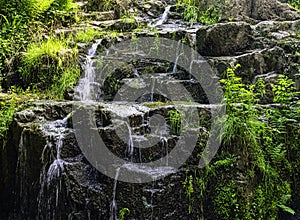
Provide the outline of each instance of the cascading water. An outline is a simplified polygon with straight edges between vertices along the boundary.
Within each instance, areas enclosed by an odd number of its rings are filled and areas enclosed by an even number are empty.
[[[93,58],[95,58],[98,46],[101,44],[102,40],[97,40],[92,46],[89,50],[86,59],[84,67],[84,76],[81,80],[80,78],[79,84],[76,89],[78,97],[76,98],[82,101],[94,101],[100,98],[101,92],[101,87],[100,83],[96,82],[96,71],[95,62],[98,61]]]
[[[153,102],[154,100],[155,87],[156,79],[154,78],[151,79],[151,85],[152,83],[151,87],[151,91],[150,100],[148,101]]]
[[[175,74],[177,71],[177,67],[180,55],[181,55],[180,52],[181,41],[178,41],[177,47],[176,50],[176,57],[173,68],[172,74]]]
[[[110,216],[109,220],[116,220],[118,219],[117,212],[116,194],[117,190],[117,185],[120,171],[120,167],[116,169],[116,173],[114,182],[113,195],[112,201],[110,207]]]
[[[65,136],[65,134],[68,130],[67,126],[67,122],[70,116],[69,114],[67,117],[62,120],[58,120],[44,125],[42,131],[47,137],[47,141],[43,151],[42,160],[44,164],[42,172],[40,176],[40,184],[41,188],[39,193],[38,202],[38,214],[39,218],[43,218],[42,214],[45,208],[48,210],[47,219],[61,219],[61,216],[59,212],[60,199],[62,192],[62,175],[64,171],[64,167],[67,162],[62,159],[61,156],[63,144],[63,140]],[[46,158],[45,152],[50,150],[50,158]],[[51,196],[47,195],[50,190],[55,196],[54,200]],[[49,166],[48,161],[53,161]],[[47,204],[47,207],[44,205]]]
[[[155,27],[161,25],[167,21],[169,12],[170,12],[171,6],[167,6],[165,9],[164,13],[162,15],[159,19],[154,25],[150,25],[150,26]]]
[[[170,165],[169,164],[169,160],[168,147],[168,139],[165,137],[161,137],[162,148],[165,149],[166,154],[165,158],[166,156],[166,166]]]
[[[130,123],[126,122],[127,133],[128,137],[127,141],[124,145],[126,145],[125,156],[128,161],[120,167],[116,168],[112,195],[112,199],[110,203],[109,216],[109,220],[114,220],[118,219],[118,213],[116,197],[118,181],[121,169],[130,173],[140,174],[152,178],[154,185],[159,177],[177,172],[177,170],[169,166],[168,151],[168,139],[165,133],[161,133],[163,127],[158,127],[158,129],[155,133],[153,129],[150,134],[149,122],[150,118],[147,111],[142,120],[143,120],[141,127],[144,126],[145,130],[140,133],[135,133],[135,130],[130,127]],[[76,88],[77,100],[84,102],[91,102],[89,101],[98,102],[102,100],[100,98],[101,94],[101,85],[97,81],[102,77],[97,75],[102,74],[96,71],[96,52],[98,47],[101,43],[100,39],[89,48],[84,67],[84,74],[77,87]],[[149,141],[152,136],[157,138],[157,142],[155,143],[163,149],[162,155],[166,155],[166,161],[162,163],[160,167],[148,167],[142,164],[143,163],[142,146],[145,141]],[[63,135],[54,135],[56,139],[56,147],[57,151],[56,158],[50,166],[49,170],[44,172],[41,182],[41,185],[47,176],[46,181],[50,182],[60,176],[63,171],[65,161],[61,159],[60,155],[62,143]],[[167,21],[171,6],[168,6],[159,20],[154,25],[154,27],[162,24]],[[156,82],[157,78],[151,78],[150,90],[150,96],[147,100],[154,101],[155,97],[154,97]],[[178,42],[176,53],[176,58],[174,62],[173,73],[177,72],[177,67],[180,55],[180,48],[181,42]],[[157,192],[150,187],[151,195],[151,206],[152,210],[151,219],[154,213],[153,204],[154,200],[153,195]],[[57,185],[56,199],[57,199],[56,205],[58,205],[58,200],[61,188],[61,185]],[[133,74],[136,78],[140,78],[139,72],[135,68]],[[135,155],[134,148],[135,147],[139,148],[139,153]],[[143,135],[149,135],[149,140]],[[121,110],[112,109],[116,111],[123,111]],[[133,163],[140,160],[140,163]],[[110,108],[114,108],[113,104]],[[134,157],[138,155],[138,159]]]
[[[17,167],[16,172],[17,182],[19,182],[20,188],[20,189],[19,193],[21,198],[26,198],[26,193],[28,193],[26,189],[25,191],[24,180],[26,177],[26,169],[22,168],[23,167],[24,167],[27,160],[27,151],[25,147],[24,148],[25,135],[26,129],[24,129],[21,134],[19,145],[18,149],[19,155],[17,162]],[[24,205],[23,204],[22,205],[23,201],[19,201],[21,202],[21,210],[18,210],[22,213],[26,212],[23,209]],[[16,191],[15,193],[17,193]]]
[[[129,160],[132,161],[133,159],[134,147],[132,134],[130,125],[127,122],[126,124],[128,131],[128,141],[126,150],[126,154]]]

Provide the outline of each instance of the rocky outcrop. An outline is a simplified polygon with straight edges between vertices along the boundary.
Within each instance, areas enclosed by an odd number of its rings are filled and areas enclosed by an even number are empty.
[[[199,53],[209,59],[210,63],[220,76],[232,65],[241,64],[241,68],[237,69],[237,74],[242,77],[245,82],[251,83],[257,75],[262,75],[274,72],[278,74],[287,73],[291,78],[295,78],[299,70],[297,67],[298,58],[295,51],[299,50],[300,41],[297,34],[300,29],[299,24],[300,20],[294,21],[264,21],[254,25],[250,25],[244,22],[231,22],[209,26],[199,29],[196,34],[196,46]]]
[[[190,75],[189,70],[175,65],[176,59],[172,62],[152,60],[144,56],[137,62],[132,62],[120,67],[109,75],[104,83],[101,103],[59,102],[47,102],[33,103],[26,109],[16,114],[10,129],[6,146],[0,153],[0,218],[13,220],[52,219],[116,219],[121,209],[127,208],[131,211],[127,219],[220,219],[214,208],[215,204],[211,199],[215,195],[218,181],[223,175],[233,180],[246,189],[247,195],[252,196],[251,186],[242,172],[248,161],[238,158],[240,164],[230,163],[236,156],[228,158],[228,152],[222,151],[223,155],[217,154],[216,159],[222,159],[218,166],[222,172],[206,175],[207,170],[199,170],[199,160],[210,132],[211,114],[217,107],[210,105],[201,85]],[[294,79],[299,71],[299,40],[300,20],[295,20],[298,15],[295,11],[278,3],[272,6],[271,1],[228,1],[228,16],[243,21],[222,23],[209,26],[193,25],[174,20],[179,15],[173,7],[170,16],[163,25],[135,32],[134,36],[159,37],[185,41],[207,59],[218,75],[214,80],[221,78],[228,67],[237,64],[242,66],[235,71],[245,82],[254,83],[258,78],[262,78],[270,85],[280,73],[287,73]],[[101,138],[110,152],[128,162],[143,163],[154,161],[169,154],[181,140],[179,134],[185,122],[176,113],[174,103],[162,94],[168,87],[183,102],[177,103],[181,109],[186,109],[185,118],[199,116],[197,123],[188,126],[190,135],[197,134],[196,147],[192,152],[187,151],[189,144],[183,142],[179,151],[182,155],[192,153],[186,162],[176,169],[168,164],[173,158],[171,154],[159,171],[138,165],[119,167],[114,179],[98,171],[84,152],[77,138],[76,126],[87,123],[90,115],[86,115],[80,120],[73,119],[77,111],[93,109],[92,122],[93,128]],[[166,3],[176,3],[171,0],[164,2],[154,1],[150,3],[142,2],[137,9],[150,16],[141,21],[137,19],[114,19],[116,11],[87,13],[85,17],[94,19],[88,23],[95,29],[130,31],[151,17],[151,26],[163,12]],[[131,33],[124,33],[115,37],[106,37],[99,42],[98,53],[116,42],[121,42],[131,38]],[[152,178],[153,182],[132,184],[116,180],[125,178],[128,173],[138,173],[145,177]],[[147,94],[143,93],[130,103],[106,103],[114,100],[116,93],[119,100],[126,100],[129,91],[135,95],[146,89],[151,92]],[[197,103],[193,103],[177,90],[178,85],[182,85]],[[189,64],[190,68],[201,69],[201,64],[192,59]],[[201,176],[189,185],[189,177],[199,172]],[[163,78],[162,88],[155,90],[155,83]],[[81,52],[85,55],[87,51],[87,45],[79,45]],[[101,63],[93,62],[94,69],[101,68]],[[95,139],[88,133],[86,138],[92,143]],[[169,174],[164,180],[158,177],[165,172]],[[264,103],[270,103],[272,97],[267,95]],[[154,144],[151,148],[146,148],[152,139]],[[259,21],[273,18],[279,21]],[[132,90],[122,89],[127,84]],[[91,1],[93,5],[103,1]],[[189,198],[189,193],[193,193],[193,200]],[[141,78],[148,73],[150,78]],[[140,146],[133,150],[132,145]],[[173,122],[169,117],[173,113]],[[202,195],[205,187],[205,197]],[[193,188],[193,184],[200,186]],[[170,135],[164,136],[168,131]]]
[[[288,5],[280,2],[277,0],[240,0],[238,1],[234,0],[226,1],[226,6],[224,12],[225,18],[232,18],[236,20],[253,21],[258,20],[262,21],[263,20],[296,20],[300,18],[299,12],[292,8]]]
[[[251,28],[249,24],[242,22],[238,22],[236,23],[227,23],[217,24],[212,26],[204,27],[197,31],[197,48],[199,53],[204,56],[217,56],[232,55],[237,52],[241,52],[246,49],[249,48],[251,40]]]
[[[1,180],[2,191],[1,198],[1,211],[3,219],[85,219],[109,219],[113,212],[119,211],[123,208],[130,208],[130,219],[145,219],[166,217],[173,219],[188,219],[187,206],[185,194],[182,184],[185,178],[185,171],[187,167],[191,170],[198,165],[197,150],[191,158],[182,169],[171,171],[172,174],[162,180],[157,180],[152,183],[134,184],[118,182],[115,192],[113,186],[115,181],[96,170],[83,155],[77,141],[73,127],[72,116],[68,116],[74,106],[85,108],[81,103],[68,102],[64,103],[35,103],[30,109],[17,113],[10,131],[11,135],[5,150],[1,152],[1,176],[7,177]],[[147,121],[158,114],[164,117],[168,117],[168,111],[173,110],[172,106],[156,106],[142,108],[137,105],[127,106],[126,114],[119,109],[125,107],[121,105],[104,104],[106,105],[96,106],[95,119],[99,132],[107,147],[116,155],[127,160],[126,148],[129,146],[121,140],[116,131],[120,130],[119,125],[110,118],[127,117],[134,133],[133,140],[134,145],[147,143],[151,136],[155,139],[154,121]],[[146,148],[133,153],[133,161],[148,162],[159,158],[172,150],[178,141],[178,137],[174,135],[163,141],[157,136],[157,144],[151,150]],[[210,119],[209,106],[200,106],[195,106],[202,119],[204,136]],[[137,166],[131,172],[144,172],[148,175],[146,170]],[[116,204],[115,211],[111,206],[114,198]],[[152,173],[154,179],[162,173],[161,169],[159,174]],[[120,179],[123,173],[127,167],[120,170]],[[126,126],[121,125],[121,130],[126,130]],[[197,215],[196,211],[191,217]],[[188,104],[185,108],[191,108]],[[148,129],[152,126],[152,132]],[[8,217],[4,215],[10,213]]]

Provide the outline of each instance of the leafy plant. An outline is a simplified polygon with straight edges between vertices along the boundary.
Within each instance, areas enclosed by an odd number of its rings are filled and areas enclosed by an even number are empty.
[[[171,132],[172,133],[177,135],[180,134],[181,130],[181,114],[176,110],[169,110],[168,113],[170,126]]]
[[[14,115],[16,104],[17,98],[14,94],[10,97],[1,97],[0,108],[1,109],[0,114],[0,139],[1,139],[5,138],[6,134],[6,133],[13,118],[13,113]]]
[[[291,195],[289,194],[285,195],[283,195],[280,200],[280,202],[278,206],[279,207],[284,211],[289,213],[293,215],[295,214],[295,211],[289,207],[287,206],[286,205],[287,202],[291,199]]]
[[[238,198],[238,190],[236,184],[232,179],[231,181],[221,184],[217,187],[217,195],[214,200],[214,205],[215,203],[217,213],[225,219],[238,219],[236,215],[240,210]]]
[[[256,188],[254,199],[238,190],[234,194],[233,189],[239,189],[237,184],[234,180],[235,185],[229,184],[223,186],[216,196],[215,203],[218,207],[218,213],[223,217],[227,219],[276,219],[280,208],[292,214],[292,211],[281,198],[290,194],[290,183],[285,180],[292,168],[287,155],[289,151],[295,143],[288,137],[292,136],[299,140],[299,132],[293,133],[299,129],[299,124],[296,119],[299,118],[291,107],[293,104],[292,100],[295,95],[292,81],[284,76],[280,76],[278,80],[273,86],[273,90],[275,95],[274,101],[282,105],[274,109],[268,108],[266,112],[258,105],[258,101],[265,93],[265,87],[263,81],[259,81],[254,85],[244,85],[241,79],[235,75],[235,70],[239,65],[227,69],[225,77],[221,82],[224,86],[224,102],[226,106],[227,114],[222,136],[225,149],[235,152],[243,161],[247,165],[242,169],[249,170],[247,178],[248,183],[257,175],[262,175],[261,181],[256,181],[252,188]],[[226,165],[229,161],[225,160],[215,161],[215,165],[222,164]],[[231,202],[221,202],[224,197],[229,197],[233,195]],[[228,212],[228,208],[233,213]]]
[[[125,220],[125,216],[130,214],[130,210],[127,208],[122,208],[119,212],[119,219],[121,220]]]
[[[193,24],[194,23],[199,22],[203,24],[208,25],[216,23],[220,21],[221,19],[221,7],[219,7],[220,3],[216,2],[207,5],[208,2],[203,2],[195,0],[178,0],[176,6],[183,9],[183,19]]]
[[[277,83],[272,86],[273,87],[272,89],[275,95],[274,100],[275,103],[279,103],[283,105],[287,105],[291,103],[292,100],[296,93],[295,92],[294,82],[286,76],[283,75],[279,75],[277,82]]]
[[[192,205],[193,199],[192,194],[194,193],[193,182],[193,177],[191,174],[190,176],[186,175],[185,181],[183,183],[183,188],[185,189],[185,193],[188,201],[188,209],[189,215],[192,211]]]
[[[54,28],[54,25],[65,23],[69,20],[76,21],[76,4],[74,4],[72,0],[15,0],[8,1],[4,0],[0,0],[0,21],[1,25],[0,30],[0,84],[9,72],[16,69],[19,64],[20,53],[26,50],[27,45],[37,40],[36,36],[43,34]]]
[[[288,3],[293,7],[298,10],[300,9],[300,0],[287,0]]]

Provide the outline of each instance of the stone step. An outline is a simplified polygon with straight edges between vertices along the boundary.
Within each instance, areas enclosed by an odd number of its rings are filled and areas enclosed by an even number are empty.
[[[85,122],[87,118],[92,117],[95,123],[91,124],[91,131],[95,129],[97,130],[96,134],[100,135],[106,147],[112,152],[119,157],[128,160],[132,160],[136,162],[149,162],[167,156],[170,151],[178,145],[182,147],[182,153],[193,153],[185,150],[186,143],[190,137],[194,140],[194,144],[200,141],[204,141],[208,130],[210,129],[211,111],[215,111],[217,107],[212,105],[186,104],[172,104],[159,106],[162,103],[148,103],[153,106],[150,107],[127,103],[123,104],[110,104],[106,103],[98,104],[86,104],[78,102],[54,102],[50,103],[35,103],[36,107],[26,110],[17,113],[15,118],[21,126],[30,129],[35,126],[39,128],[45,136],[50,135],[55,140],[63,135],[62,144],[60,151],[60,159],[70,161],[70,158],[80,155],[80,150],[76,141],[76,137],[74,128],[80,128],[80,124]],[[179,115],[180,124],[177,131],[171,126],[169,111],[177,111]],[[56,123],[55,128],[51,125],[51,133],[45,125],[53,120],[60,120]],[[63,132],[59,131],[63,117],[67,122]],[[197,157],[193,157],[188,164],[192,164],[196,165],[199,162]],[[82,112],[82,120],[76,115],[76,111]],[[204,139],[198,140],[199,134],[203,134]],[[93,132],[89,133],[91,142],[93,139]],[[177,161],[170,155],[169,160]],[[129,153],[129,147],[133,149],[130,154]],[[56,155],[56,149],[52,149]],[[56,139],[54,133],[57,132]],[[68,117],[65,117],[72,112]]]
[[[202,87],[200,83],[193,79],[187,80],[177,80],[171,77],[158,77],[153,74],[151,74],[148,78],[144,78],[124,79],[120,82],[120,88],[116,92],[118,93],[112,94],[104,91],[104,99],[108,101],[112,101],[110,97],[114,96],[114,100],[127,101],[135,101],[141,103],[150,101],[155,102],[179,101],[186,102],[196,102],[206,104],[209,102]],[[136,100],[131,100],[134,93]],[[140,97],[137,96],[139,93]]]

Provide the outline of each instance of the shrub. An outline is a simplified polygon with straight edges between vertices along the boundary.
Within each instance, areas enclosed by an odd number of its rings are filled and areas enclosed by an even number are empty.
[[[204,1],[194,0],[178,0],[177,5],[178,7],[183,8],[183,16],[184,20],[189,21],[187,22],[194,23],[199,22],[203,24],[208,25],[216,23],[220,21],[221,19],[223,6],[224,2],[221,2],[217,1],[211,2],[208,0]]]

